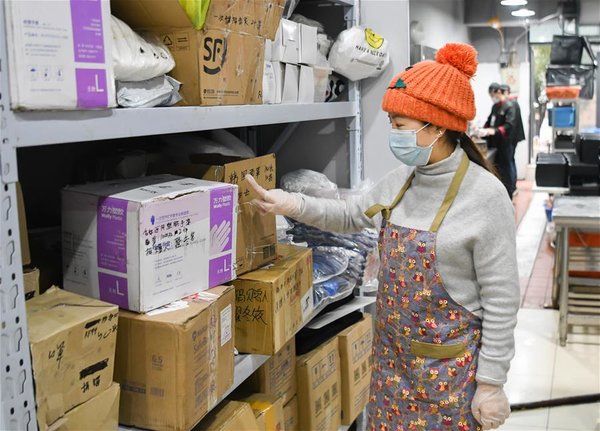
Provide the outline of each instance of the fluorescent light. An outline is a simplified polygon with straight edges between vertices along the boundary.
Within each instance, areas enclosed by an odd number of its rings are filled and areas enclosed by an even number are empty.
[[[506,6],[524,6],[528,4],[527,0],[502,0],[501,3],[501,5]]]
[[[512,15],[516,17],[530,17],[535,15],[535,11],[526,8],[522,8],[518,10],[516,10],[511,12]]]

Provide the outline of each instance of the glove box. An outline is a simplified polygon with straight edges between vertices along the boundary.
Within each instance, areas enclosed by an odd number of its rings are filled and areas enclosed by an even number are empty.
[[[538,153],[536,160],[536,183],[538,186],[549,187],[567,187],[568,183],[568,167],[567,162],[562,153]]]

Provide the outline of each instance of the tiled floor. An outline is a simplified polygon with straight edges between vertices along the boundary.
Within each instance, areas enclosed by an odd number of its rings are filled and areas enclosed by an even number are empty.
[[[543,213],[543,196],[535,195],[529,201],[530,207],[526,214],[521,215],[524,207],[516,202],[517,216],[520,223],[517,234],[517,246],[521,279],[522,305],[515,334],[516,352],[505,388],[512,404],[516,404],[574,396],[600,393],[600,328],[586,327],[572,327],[569,334],[567,346],[561,348],[558,342],[558,311],[543,309],[544,304],[551,302],[552,271],[554,251],[549,244],[548,235],[545,231],[545,220],[539,215]],[[504,431],[600,431],[600,403],[515,411],[499,430]]]
[[[511,404],[546,400],[581,395],[596,394],[600,392],[600,330],[575,327],[569,335],[567,346],[563,348],[558,345],[558,312],[553,310],[524,309],[519,312],[519,322],[515,333],[516,343],[516,355],[510,370],[506,389]],[[565,430],[580,431],[600,431],[600,403],[594,403],[514,412],[505,425],[500,428],[501,431],[561,431]]]

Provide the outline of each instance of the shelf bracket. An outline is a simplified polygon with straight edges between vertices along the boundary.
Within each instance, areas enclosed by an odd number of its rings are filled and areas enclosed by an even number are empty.
[[[294,123],[288,123],[284,129],[281,133],[277,138],[267,153],[272,153],[276,154],[285,144],[297,129],[300,123],[296,122]]]

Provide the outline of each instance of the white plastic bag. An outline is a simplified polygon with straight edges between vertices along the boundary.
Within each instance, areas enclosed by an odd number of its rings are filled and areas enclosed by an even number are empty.
[[[281,187],[284,191],[301,193],[315,197],[335,199],[339,199],[338,186],[327,178],[324,174],[314,171],[306,169],[301,169],[285,174],[281,179]]]
[[[389,65],[389,44],[387,40],[375,33],[371,29],[355,26],[340,33],[329,54],[329,61],[334,71],[354,81],[377,76]]]
[[[171,106],[179,102],[182,98],[179,93],[181,83],[173,78],[166,75],[164,75],[145,81],[137,81],[133,82],[119,81],[116,82],[117,90],[117,99],[119,106],[129,108],[146,108],[158,106]]]
[[[143,37],[134,32],[127,24],[112,15],[111,24],[111,28],[113,36],[113,59],[115,80],[134,82],[145,81],[165,74],[172,70],[175,66],[174,58],[167,47],[155,37],[149,35]]]

